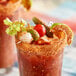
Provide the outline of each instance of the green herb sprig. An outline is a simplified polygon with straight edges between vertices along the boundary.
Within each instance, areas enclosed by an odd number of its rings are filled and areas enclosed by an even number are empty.
[[[18,34],[16,33],[22,31],[26,31],[25,25],[27,25],[27,22],[26,21],[22,19],[23,20],[13,22],[8,18],[7,17],[4,21],[4,24],[8,26],[7,30],[6,28],[6,33],[11,36]]]

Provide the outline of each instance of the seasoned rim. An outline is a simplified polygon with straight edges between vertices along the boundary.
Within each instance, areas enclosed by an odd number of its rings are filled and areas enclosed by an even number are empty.
[[[57,39],[59,38],[52,38],[50,45],[41,45],[29,44],[22,42],[20,42],[17,38],[16,36],[16,43],[18,50],[25,52],[30,52],[32,55],[32,53],[35,54],[39,55],[38,54],[40,55],[44,55],[48,56],[51,55],[52,56],[53,55],[54,56],[58,54],[66,45],[67,41],[67,36],[65,32],[63,38]]]

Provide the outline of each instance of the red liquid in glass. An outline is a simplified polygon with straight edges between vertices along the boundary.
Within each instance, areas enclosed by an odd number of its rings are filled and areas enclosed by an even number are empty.
[[[5,68],[10,67],[14,64],[15,58],[15,52],[16,50],[15,45],[15,41],[14,37],[12,37],[6,34],[5,29],[6,31],[7,26],[5,25],[4,25],[3,21],[6,17],[10,17],[8,18],[12,19],[12,16],[8,16],[4,14],[1,14],[0,12],[0,68]]]
[[[17,46],[18,47],[19,51],[18,49],[18,56],[19,64],[20,76],[61,76],[62,66],[63,53],[63,49],[60,50],[57,55],[54,56],[50,54],[51,55],[47,55],[43,54],[45,55],[41,54],[40,55],[36,53],[35,54],[32,50],[31,51],[32,47],[27,51],[26,52],[27,49],[22,50],[24,49],[22,48],[19,49],[19,47],[21,47],[21,45]],[[46,51],[48,51],[47,48]]]

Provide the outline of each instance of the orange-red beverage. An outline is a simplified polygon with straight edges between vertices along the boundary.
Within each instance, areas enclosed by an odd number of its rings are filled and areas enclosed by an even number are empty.
[[[10,3],[12,2],[5,4],[0,4],[0,68],[6,68],[10,67],[14,64],[15,58],[16,57],[15,54],[16,49],[15,46],[15,41],[14,36],[10,37],[12,36],[7,35],[5,31],[8,26],[4,25],[3,20],[7,18],[7,17],[11,19],[11,20],[15,19],[13,17],[15,12],[19,6],[21,4],[19,2],[15,3]],[[18,3],[18,7],[17,5]],[[17,15],[16,17],[18,17]]]
[[[18,43],[16,44],[18,49],[18,58],[19,62],[20,76],[61,76],[62,67],[63,53],[65,41],[65,39],[60,42],[55,39],[54,39],[50,45],[40,45],[30,44],[22,43],[24,42]],[[54,41],[55,40],[57,41]]]
[[[24,52],[20,50],[18,52],[19,64],[20,72],[20,76],[61,76],[62,66],[63,53],[63,49],[61,50],[62,52],[61,52],[55,56],[54,57],[50,55],[51,56],[40,55],[36,55],[38,54],[32,55],[31,53],[29,54],[28,52]]]
[[[8,16],[5,16],[1,14],[0,15],[0,68],[6,68],[12,66],[15,60],[15,53],[16,49],[15,46],[15,42],[14,37],[12,37],[6,34],[5,29],[6,31],[7,25],[6,27],[3,23],[3,20]]]

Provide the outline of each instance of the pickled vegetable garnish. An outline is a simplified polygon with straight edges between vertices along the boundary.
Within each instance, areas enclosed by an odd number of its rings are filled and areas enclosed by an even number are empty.
[[[46,35],[49,37],[53,37],[53,33],[51,32],[50,31],[50,26],[49,28],[46,24],[36,17],[32,17],[34,18],[32,19],[35,24],[39,24],[43,25],[46,29]]]
[[[40,37],[38,32],[37,31],[33,29],[30,29],[27,31],[31,33],[34,40],[37,41],[39,38]]]
[[[25,35],[20,35],[19,38],[21,41],[26,42],[26,41],[29,43],[33,42],[34,43],[39,44],[37,45],[48,44],[52,44],[50,43],[54,41],[51,41],[52,39],[57,38],[58,41],[61,40],[65,42],[66,44],[64,45],[68,44],[69,46],[72,42],[73,38],[73,33],[70,27],[69,28],[66,24],[58,23],[53,23],[51,27],[50,25],[49,28],[45,23],[38,19],[39,18],[34,17],[33,20],[36,25],[35,26],[31,26],[28,22],[22,19],[22,20],[15,21],[13,22],[7,18],[7,19],[4,20],[4,24],[8,25],[8,28],[6,29],[6,33],[13,36],[14,35],[18,35],[20,33],[26,32]],[[28,39],[30,41],[27,41]],[[29,39],[26,38],[28,37]],[[43,39],[46,38],[48,39]],[[28,34],[29,36],[27,36]]]

